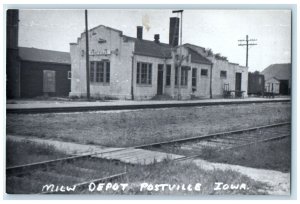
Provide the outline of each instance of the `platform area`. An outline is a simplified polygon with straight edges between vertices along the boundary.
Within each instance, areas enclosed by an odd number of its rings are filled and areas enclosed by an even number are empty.
[[[40,113],[63,112],[71,112],[94,111],[119,110],[134,109],[159,108],[183,107],[198,106],[228,105],[235,104],[263,103],[282,102],[290,102],[292,98],[288,97],[282,97],[280,98],[255,98],[233,99],[214,99],[192,100],[172,100],[164,101],[160,100],[140,101],[123,100],[103,101],[92,101],[94,102],[86,101],[51,101],[46,100],[42,101],[32,100],[8,100],[6,107],[7,113]]]

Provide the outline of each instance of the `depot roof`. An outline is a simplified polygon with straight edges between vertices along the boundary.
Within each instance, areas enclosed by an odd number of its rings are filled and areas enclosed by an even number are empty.
[[[19,48],[19,55],[21,59],[22,60],[38,62],[58,63],[61,64],[71,64],[70,53],[66,52],[57,51],[40,49],[36,48],[20,47]]]

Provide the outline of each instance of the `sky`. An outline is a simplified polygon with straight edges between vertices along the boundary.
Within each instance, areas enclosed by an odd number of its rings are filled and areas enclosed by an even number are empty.
[[[249,50],[249,62],[248,60],[249,71],[261,71],[271,64],[280,63],[291,63],[291,13],[287,10],[190,10],[186,9],[183,13],[183,43],[191,43],[202,47],[209,48],[215,53],[219,53],[223,56],[227,57],[230,62],[237,63],[244,66],[246,62],[246,50],[245,46],[238,46],[238,40],[243,39],[248,35],[250,39],[257,39],[257,46],[251,46]],[[19,46],[30,47],[68,52],[70,48],[69,43],[76,42],[78,38],[85,28],[84,19],[84,10],[20,10],[19,35]],[[154,40],[154,34],[160,34],[160,41],[168,44],[169,30],[169,17],[178,17],[178,14],[173,14],[171,10],[164,10],[160,9],[156,10],[145,9],[127,10],[108,10],[90,9],[88,12],[89,29],[102,24],[122,31],[125,35],[136,37],[136,26],[144,25],[143,35],[143,39]]]

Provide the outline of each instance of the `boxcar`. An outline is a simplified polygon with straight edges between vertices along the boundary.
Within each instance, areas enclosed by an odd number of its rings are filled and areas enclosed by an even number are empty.
[[[260,96],[264,94],[265,84],[265,82],[264,75],[260,74],[259,72],[255,72],[253,73],[249,72],[248,75],[248,94],[251,95],[256,95]]]

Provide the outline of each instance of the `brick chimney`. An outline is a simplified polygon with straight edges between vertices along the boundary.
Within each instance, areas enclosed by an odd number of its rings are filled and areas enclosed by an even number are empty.
[[[143,38],[143,26],[137,26],[137,39],[138,39],[142,40]]]
[[[173,46],[174,47],[178,45],[179,39],[179,20],[181,20],[177,17],[171,17],[170,19],[169,36],[169,45]]]

